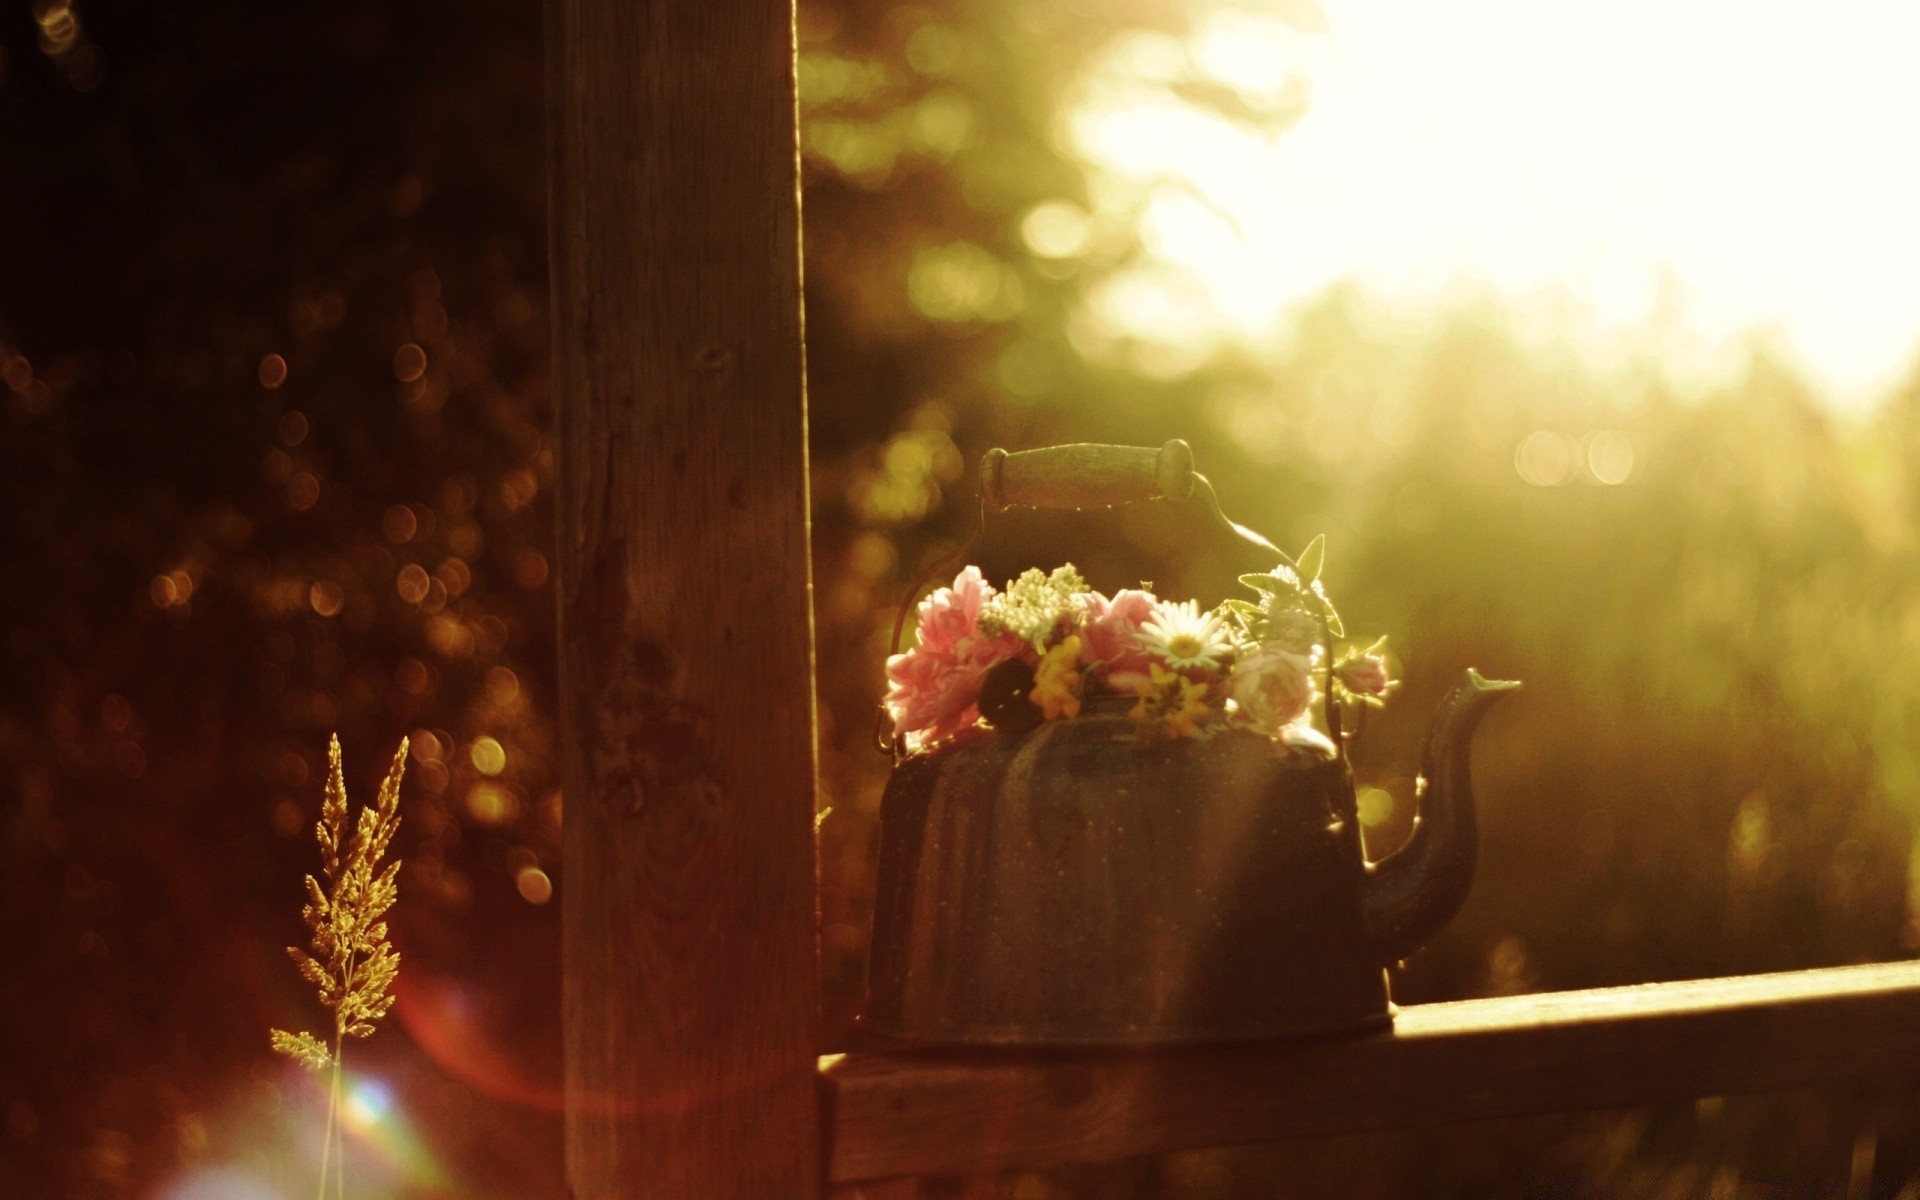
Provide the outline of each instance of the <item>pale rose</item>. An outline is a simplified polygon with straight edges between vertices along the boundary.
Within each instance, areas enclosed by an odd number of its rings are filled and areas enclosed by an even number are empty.
[[[1304,611],[1297,609],[1284,609],[1271,614],[1265,636],[1266,641],[1279,644],[1284,649],[1298,653],[1310,653],[1323,632],[1319,619]]]
[[[1243,656],[1234,666],[1229,683],[1229,693],[1237,708],[1237,720],[1270,737],[1306,714],[1314,698],[1311,658],[1268,643]]]
[[[1376,654],[1363,654],[1350,659],[1335,668],[1336,677],[1353,694],[1363,696],[1383,696],[1393,684],[1384,658]]]
[[[1157,601],[1151,593],[1136,589],[1119,591],[1110,601],[1098,592],[1090,594],[1084,624],[1082,661],[1096,668],[1109,686],[1118,691],[1130,691],[1135,680],[1146,681],[1151,655],[1139,636],[1141,627],[1155,614]]]

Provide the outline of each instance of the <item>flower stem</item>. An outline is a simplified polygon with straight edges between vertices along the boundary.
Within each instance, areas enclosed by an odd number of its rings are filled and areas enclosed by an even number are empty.
[[[344,1141],[344,1123],[339,1112],[341,1105],[344,1050],[347,1022],[343,1009],[351,993],[355,969],[355,953],[351,951],[347,954],[340,983],[340,996],[335,1008],[336,1030],[333,1050],[332,1075],[327,1126],[336,1185],[335,1193],[338,1200],[344,1200],[345,1148]],[[320,1200],[325,1200],[325,1176],[323,1171]]]
[[[332,1064],[327,1107],[327,1122],[323,1145],[323,1152],[317,1200],[326,1200],[326,1189],[332,1158],[337,1110],[339,1105],[340,1081],[339,1046],[337,1040]]]
[[[1325,666],[1325,692],[1323,700],[1323,713],[1330,738],[1335,744],[1339,760],[1344,764],[1347,760],[1347,748],[1341,725],[1340,712],[1335,693],[1335,677],[1333,665],[1337,650],[1336,640],[1332,635],[1330,622],[1327,618],[1323,602],[1320,618],[1322,638],[1327,654]]]
[[[330,1106],[329,1130],[334,1140],[334,1174],[336,1186],[336,1197],[344,1197],[345,1154],[344,1135],[344,1120],[333,1115],[341,1107],[344,1039],[337,1036],[334,1063],[334,1078],[332,1098]]]

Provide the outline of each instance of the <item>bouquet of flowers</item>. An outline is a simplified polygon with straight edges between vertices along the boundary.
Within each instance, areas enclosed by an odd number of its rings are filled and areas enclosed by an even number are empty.
[[[1239,579],[1257,599],[1230,599],[1206,612],[1194,600],[1169,601],[1135,588],[1109,596],[1090,589],[1071,563],[1046,574],[1032,569],[997,591],[973,565],[919,604],[916,645],[888,660],[887,712],[909,752],[927,749],[981,725],[1016,731],[1079,716],[1084,705],[1104,697],[1128,698],[1139,736],[1147,740],[1203,738],[1232,725],[1285,741],[1310,732],[1317,698],[1334,733],[1334,705],[1378,706],[1394,687],[1381,639],[1363,647],[1341,642],[1345,633],[1318,577],[1324,542],[1318,538],[1296,561]]]

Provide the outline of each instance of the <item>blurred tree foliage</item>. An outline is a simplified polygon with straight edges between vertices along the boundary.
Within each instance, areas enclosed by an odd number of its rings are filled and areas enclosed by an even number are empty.
[[[395,1090],[394,1121],[427,1158],[363,1159],[369,1193],[558,1196],[557,853],[539,10],[526,0],[151,5],[84,0],[0,16],[0,639],[0,1173],[21,1195],[134,1196],[202,1170],[289,1187],[303,1178],[313,1096],[267,1052],[265,1029],[300,1017],[301,986],[276,949],[293,938],[327,731],[339,728],[358,787],[401,733],[412,732],[399,1022],[362,1060]],[[1226,0],[952,0],[941,6],[817,0],[800,11],[824,784],[822,943],[827,1029],[844,1039],[860,999],[882,760],[869,745],[893,607],[921,568],[971,528],[969,466],[987,446],[1188,438],[1235,516],[1294,547],[1326,530],[1331,580],[1357,629],[1392,634],[1409,686],[1359,748],[1376,851],[1405,835],[1424,715],[1465,664],[1528,680],[1528,692],[1482,734],[1483,877],[1457,925],[1396,975],[1403,1001],[1892,958],[1911,951],[1911,817],[1920,777],[1909,663],[1920,635],[1920,384],[1863,426],[1837,423],[1807,384],[1761,345],[1740,380],[1705,392],[1669,381],[1655,342],[1602,362],[1526,332],[1494,301],[1409,316],[1338,287],[1260,338],[1224,336],[1196,303],[1113,320],[1143,278],[1167,279],[1146,216],[1181,180],[1123,177],[1088,159],[1067,118],[1094,88],[1164,97],[1261,138],[1281,138],[1312,102],[1307,87],[1238,85],[1200,68],[1188,39]],[[1001,1180],[1016,1196],[1831,1195],[1862,1175],[1890,1196],[1920,1167],[1909,1090],[1742,1101],[1170,1159]],[[1133,517],[998,528],[981,552],[991,571],[1072,557],[1108,586],[1149,571],[1177,531]],[[1311,38],[1326,22],[1305,0],[1243,6]]]

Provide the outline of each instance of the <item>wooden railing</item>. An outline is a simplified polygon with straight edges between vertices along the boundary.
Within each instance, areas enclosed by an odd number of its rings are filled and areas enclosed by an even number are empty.
[[[564,931],[568,1180],[575,1200],[813,1200],[829,1189],[890,1200],[917,1195],[919,1177],[1560,1109],[1610,1106],[1920,1070],[1920,966],[1908,964],[1405,1008],[1390,1035],[1125,1055],[945,1056],[865,1053],[818,1059],[813,834],[812,649],[791,0],[547,0],[561,680],[565,814]]]
[[[824,1111],[831,1115],[827,1170],[836,1184],[1112,1159],[1177,1150],[1798,1087],[1877,1075],[1920,1074],[1920,963],[1892,964],[1421,1005],[1400,1009],[1392,1032],[1368,1036],[1144,1053],[967,1056],[863,1053],[823,1058]],[[891,1197],[914,1195],[909,1183],[848,1190]]]

